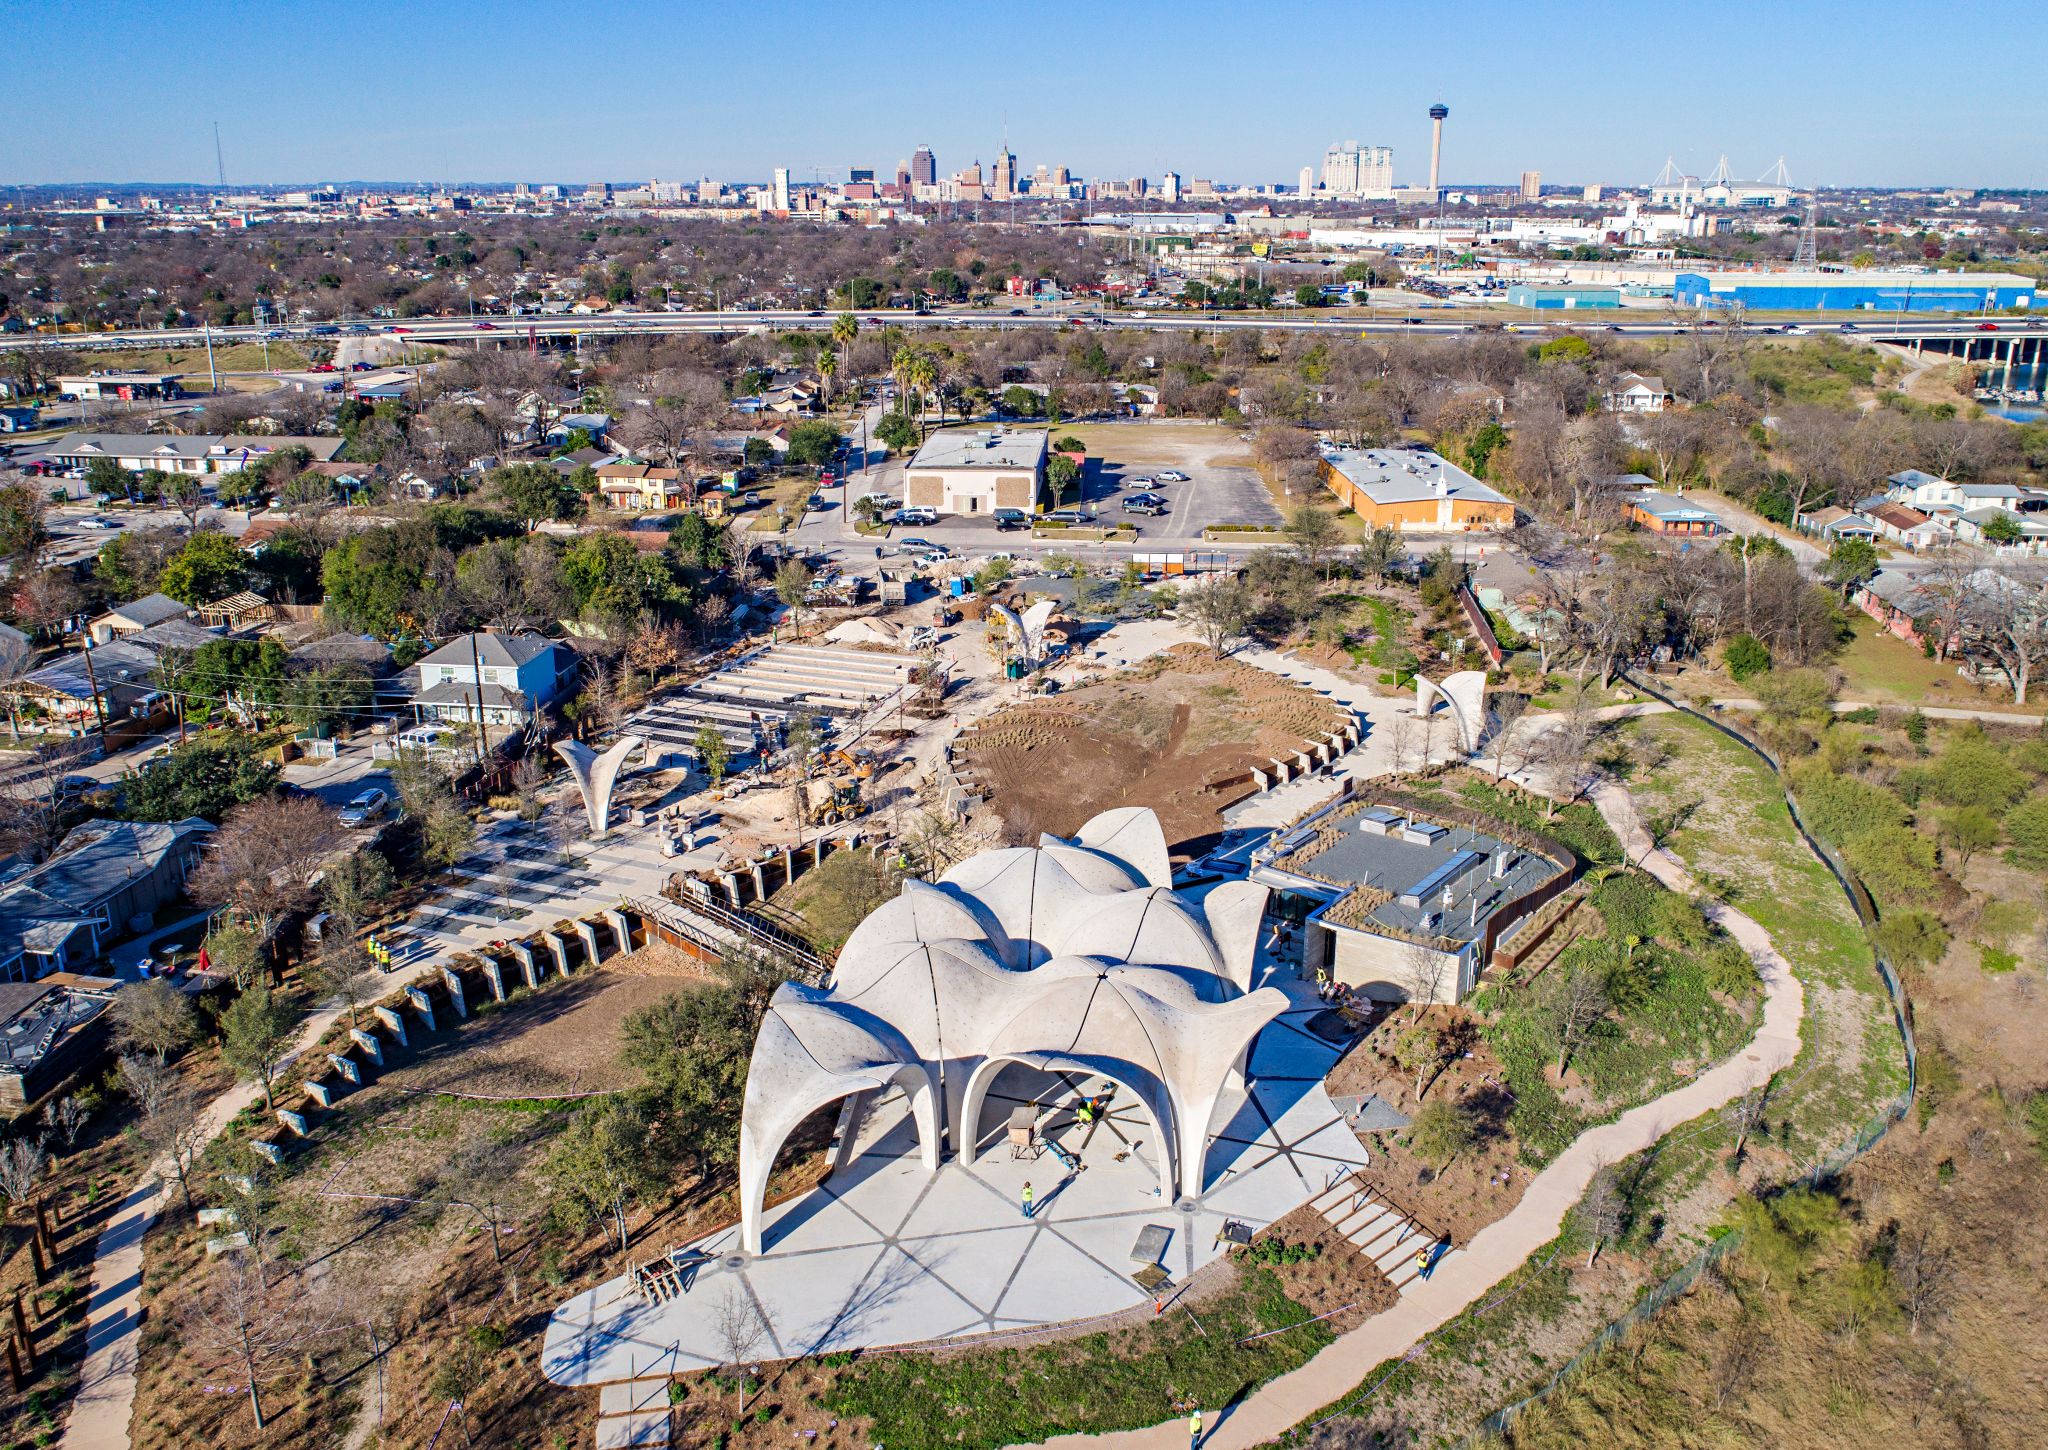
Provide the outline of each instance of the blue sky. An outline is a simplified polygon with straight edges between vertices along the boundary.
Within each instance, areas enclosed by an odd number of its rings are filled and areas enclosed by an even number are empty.
[[[928,141],[946,172],[996,153],[1007,130],[1022,165],[1065,164],[1082,174],[1288,181],[1340,138],[1393,146],[1400,181],[1424,179],[1430,102],[1447,103],[1446,180],[1510,182],[1527,167],[1552,182],[1642,184],[1671,156],[1701,175],[1725,152],[1739,176],[1757,177],[1785,155],[1794,183],[2048,186],[2048,92],[2036,74],[2048,27],[2040,1],[1976,0],[1949,8],[1878,0],[1860,3],[1487,0],[1431,7],[1373,0],[1259,8],[1238,3],[915,3],[911,0],[535,4],[522,0],[5,0],[16,77],[39,75],[50,93],[0,113],[0,183],[212,180],[214,119],[220,120],[229,181],[755,179],[784,164],[800,179],[866,165],[886,171]]]

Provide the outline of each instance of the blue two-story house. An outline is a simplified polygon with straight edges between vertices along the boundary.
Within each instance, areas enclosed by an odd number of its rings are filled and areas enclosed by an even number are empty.
[[[572,650],[534,634],[511,635],[490,632],[459,636],[419,660],[420,686],[410,702],[422,722],[462,723],[475,721],[479,694],[486,724],[523,724],[570,692],[578,668]]]

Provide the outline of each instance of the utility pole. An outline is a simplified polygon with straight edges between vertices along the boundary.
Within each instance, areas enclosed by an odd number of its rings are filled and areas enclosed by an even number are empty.
[[[89,682],[93,697],[98,732],[103,758],[107,751],[107,729],[106,714],[102,697],[96,678],[96,671],[92,657],[92,646],[89,633],[84,654]]]
[[[209,372],[210,392],[219,393],[219,383],[210,331],[210,319],[203,319],[203,325]]]
[[[488,759],[487,736],[484,720],[483,699],[481,693],[482,682],[480,656],[476,633],[472,631],[470,635],[473,663],[473,698],[476,710],[476,727],[479,755],[479,770],[483,769]]]

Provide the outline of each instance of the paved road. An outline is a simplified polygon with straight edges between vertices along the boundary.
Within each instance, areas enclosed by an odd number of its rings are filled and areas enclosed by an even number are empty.
[[[864,326],[918,328],[1106,327],[1140,330],[1270,330],[1391,334],[1461,334],[1499,329],[1503,321],[1486,311],[1419,304],[1393,313],[1344,307],[1313,315],[1270,316],[1262,313],[1203,313],[1174,310],[1090,311],[1073,307],[1023,309],[1019,317],[1002,308],[954,308],[935,311],[863,310],[856,314]],[[341,322],[341,332],[314,337],[307,328],[269,329],[275,335],[344,345],[377,336],[422,342],[485,341],[524,345],[529,338],[827,328],[837,314],[828,310],[763,309],[704,312],[616,312],[586,316],[412,319],[399,323],[372,320]],[[165,328],[86,334],[19,334],[0,339],[0,351],[57,344],[73,349],[204,345],[209,333],[199,328]],[[1984,325],[1980,318],[1898,318],[1843,324],[1804,323],[1807,333],[1836,332],[1845,325],[1863,340],[1954,340],[1978,336]],[[1625,312],[1596,325],[1624,335],[1666,336],[1723,326],[1722,318],[1638,318]],[[2048,336],[2048,319],[2001,318],[1994,324],[1998,336]],[[212,329],[214,342],[259,341],[267,331],[250,325]],[[1579,329],[1594,324],[1572,321],[1509,323],[1522,332]]]

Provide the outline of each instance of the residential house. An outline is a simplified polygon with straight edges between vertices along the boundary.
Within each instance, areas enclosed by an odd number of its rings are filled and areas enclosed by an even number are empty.
[[[595,470],[611,463],[636,461],[630,458],[603,448],[589,447],[552,457],[548,461],[549,466],[566,478],[586,467]]]
[[[182,620],[188,618],[191,612],[188,606],[159,592],[114,608],[91,621],[87,629],[95,644],[104,644],[119,636],[132,635],[169,620]]]
[[[610,463],[596,469],[599,496],[609,509],[624,511],[666,511],[686,506],[694,495],[694,490],[677,469],[656,467],[638,463]]]
[[[199,606],[200,620],[208,627],[230,632],[257,630],[275,620],[276,612],[269,601],[256,592],[243,590]]]
[[[294,671],[348,667],[359,669],[371,680],[373,710],[404,710],[417,692],[417,671],[399,671],[395,666],[391,646],[368,635],[337,633],[306,642],[290,650],[289,668]]]
[[[1935,547],[1950,540],[1950,532],[1926,513],[1901,504],[1885,501],[1864,510],[1884,539],[1909,549],[1920,550]]]
[[[208,435],[69,433],[21,459],[22,464],[60,470],[86,468],[99,459],[111,459],[125,470],[207,475],[238,470],[282,448],[303,448],[315,461],[331,461],[346,442],[341,438],[310,435]]]
[[[58,377],[55,384],[59,397],[89,401],[134,401],[172,399],[181,396],[180,375],[148,373],[137,371],[96,371],[83,375]]]
[[[1994,505],[1972,508],[1958,514],[1954,520],[1955,537],[1961,541],[2010,552],[2033,554],[2048,551],[2048,519],[2037,514],[2021,513],[2011,508]],[[1995,539],[1986,531],[1988,527],[2010,536]],[[1994,522],[2003,520],[2005,528]]]
[[[1689,503],[1682,497],[1649,488],[1627,496],[1623,500],[1626,517],[1641,528],[1661,536],[1714,538],[1728,531],[1722,518],[1711,510]]]
[[[1828,541],[1849,540],[1875,541],[1879,534],[1878,525],[1862,513],[1838,506],[1831,506],[1799,515],[1799,525],[1805,530],[1819,535]]]
[[[1676,400],[1661,376],[1624,372],[1616,377],[1604,396],[1604,406],[1611,412],[1633,414],[1652,414],[1662,412]]]
[[[543,436],[546,443],[552,446],[558,446],[569,441],[572,435],[580,431],[593,441],[604,438],[613,424],[610,415],[599,412],[564,413],[549,424]]]
[[[1391,527],[1398,530],[1467,531],[1511,528],[1517,515],[1513,502],[1469,473],[1428,450],[1386,449],[1349,449],[1325,447],[1321,465],[1323,481],[1340,502],[1355,511],[1368,527]]]
[[[1925,647],[1927,642],[1922,632],[1922,622],[1928,614],[1931,602],[1918,586],[1912,576],[1881,568],[1876,575],[1855,589],[1850,599],[1859,609],[1893,635],[1917,647]]]
[[[11,720],[25,714],[40,721],[45,732],[78,735],[97,728],[103,718],[109,722],[147,719],[156,712],[161,696],[155,685],[157,653],[124,637],[86,651],[73,651],[5,686]]]
[[[459,636],[418,661],[420,684],[410,703],[420,721],[454,722],[475,721],[480,700],[484,721],[493,724],[525,724],[568,693],[578,669],[572,650],[534,634],[512,635],[490,632]]]
[[[0,880],[0,979],[25,981],[88,964],[101,956],[108,944],[144,929],[155,910],[178,895],[212,825],[196,817],[170,824],[93,819],[71,830],[48,860],[38,865],[20,863]]]
[[[0,433],[12,433],[32,430],[38,426],[39,411],[33,407],[0,407]]]
[[[110,1007],[122,983],[112,978],[55,972],[39,981],[0,984],[0,1113],[17,1117],[75,1074],[90,1073],[105,1059],[109,1046]]]

